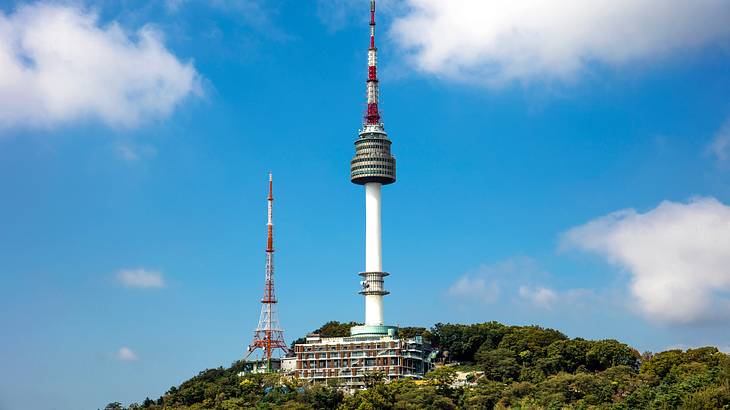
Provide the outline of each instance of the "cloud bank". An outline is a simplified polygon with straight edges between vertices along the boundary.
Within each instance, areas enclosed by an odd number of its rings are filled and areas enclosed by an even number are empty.
[[[127,287],[147,289],[162,288],[166,285],[164,277],[161,272],[142,269],[123,269],[118,272],[116,277],[119,283]]]
[[[115,22],[102,27],[95,14],[76,7],[54,4],[37,3],[20,7],[11,14],[0,13],[0,124],[0,129],[15,126],[46,127],[92,117],[112,126],[135,127],[143,120],[167,117],[185,97],[200,92],[198,75],[191,62],[182,62],[165,47],[159,34],[147,25],[131,37]]]
[[[515,80],[528,81],[539,79],[568,79],[593,63],[621,65],[693,49],[716,41],[727,41],[730,36],[730,2],[723,0],[698,0],[692,1],[668,0],[521,0],[406,0],[406,11],[395,19],[391,33],[396,41],[409,55],[419,71],[456,80],[495,85]]]
[[[641,313],[651,320],[676,324],[692,324],[727,319],[730,315],[730,207],[713,198],[698,198],[686,203],[664,202],[654,209],[642,214],[632,209],[615,212],[568,231],[563,238],[563,245],[601,255],[610,263],[625,269],[631,274],[629,289]]]

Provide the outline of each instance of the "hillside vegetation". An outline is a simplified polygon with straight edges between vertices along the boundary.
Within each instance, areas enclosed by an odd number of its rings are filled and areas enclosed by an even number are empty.
[[[598,340],[570,339],[559,331],[535,326],[509,326],[491,322],[473,325],[437,324],[428,330],[423,328],[405,328],[401,333],[424,336],[442,351],[448,351],[448,360],[460,364],[440,367],[428,375],[426,384],[406,380],[386,384],[375,374],[368,381],[369,389],[348,396],[329,386],[310,386],[276,375],[254,375],[239,377],[242,366],[239,361],[230,367],[207,370],[178,386],[172,388],[160,398],[130,405],[127,409],[221,409],[358,409],[362,410],[399,409],[644,409],[730,409],[730,357],[713,347],[641,354],[631,347],[615,340]],[[319,329],[328,335],[345,335],[353,323],[343,324],[331,322]],[[454,383],[457,370],[474,371],[467,386],[458,386]],[[118,403],[111,403],[106,409],[125,409]]]

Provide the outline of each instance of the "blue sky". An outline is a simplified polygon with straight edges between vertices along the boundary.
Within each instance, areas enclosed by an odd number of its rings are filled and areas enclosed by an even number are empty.
[[[241,359],[257,322],[263,288],[267,172],[274,172],[277,287],[281,320],[288,342],[330,320],[363,320],[357,273],[364,267],[364,194],[349,181],[349,162],[364,109],[367,1],[171,1],[152,4],[131,0],[122,2],[0,3],[0,123],[0,409],[93,409],[115,400],[127,403],[157,396],[201,370]],[[691,6],[660,7],[661,1],[612,2],[588,11],[574,0],[561,0],[547,11],[537,2],[527,2],[524,10],[493,1],[384,1],[379,17],[382,111],[398,160],[398,182],[383,191],[384,268],[389,271],[385,316],[389,324],[429,326],[437,322],[497,321],[555,327],[574,337],[617,338],[646,351],[711,344],[730,350],[730,304],[730,53],[730,7],[724,2],[702,0]]]

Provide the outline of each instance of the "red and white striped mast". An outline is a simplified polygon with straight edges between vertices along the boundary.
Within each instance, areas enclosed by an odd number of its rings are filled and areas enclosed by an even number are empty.
[[[375,44],[375,28],[376,24],[375,17],[375,0],[371,0],[370,25],[370,46],[368,52],[368,69],[367,92],[367,110],[365,118],[365,125],[381,126],[381,119],[378,103],[379,95],[379,83],[377,73],[377,48]]]
[[[283,331],[279,325],[278,316],[276,306],[278,302],[275,295],[274,282],[274,256],[273,233],[273,178],[271,173],[269,173],[269,192],[267,200],[268,204],[267,233],[266,262],[265,274],[266,274],[264,295],[261,301],[262,305],[259,323],[255,332],[253,342],[248,346],[248,351],[245,358],[247,358],[257,349],[262,349],[267,363],[267,367],[270,369],[272,355],[275,349],[281,349],[286,355],[289,351],[284,340]]]

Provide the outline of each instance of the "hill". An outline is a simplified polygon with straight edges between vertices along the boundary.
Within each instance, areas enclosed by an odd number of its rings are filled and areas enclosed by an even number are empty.
[[[177,410],[212,409],[228,410],[243,409],[471,409],[515,408],[546,409],[730,409],[730,357],[712,347],[641,354],[630,346],[615,340],[598,340],[570,339],[559,331],[535,326],[509,326],[493,322],[472,325],[437,324],[430,328],[404,328],[402,333],[423,335],[444,353],[441,357],[451,363],[428,374],[426,382],[402,381],[385,384],[374,374],[367,390],[348,396],[329,386],[310,386],[273,374],[238,377],[243,365],[238,361],[230,367],[206,370],[155,400],[147,399],[141,404],[132,404],[127,409],[173,409]],[[329,322],[318,330],[329,336],[346,335],[352,323]],[[118,403],[109,403],[107,410],[126,409]],[[465,379],[457,381],[458,372],[470,372]]]

